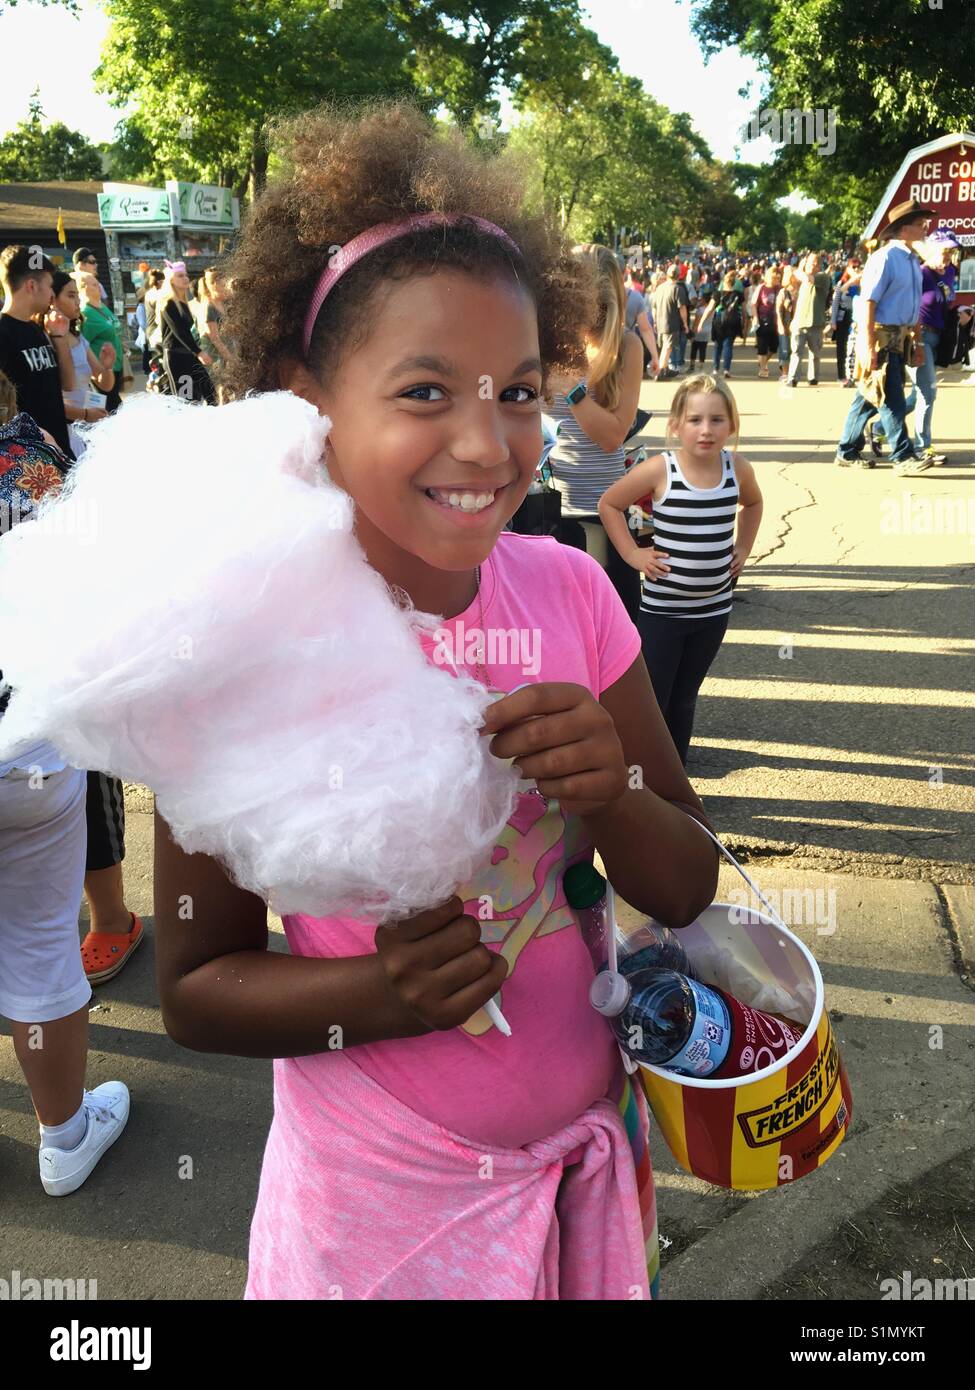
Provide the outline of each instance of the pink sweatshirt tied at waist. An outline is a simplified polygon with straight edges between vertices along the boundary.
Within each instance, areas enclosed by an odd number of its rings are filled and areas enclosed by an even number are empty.
[[[275,1114],[269,1136],[250,1242],[247,1299],[516,1300],[630,1300],[650,1297],[636,1173],[626,1130],[617,1105],[607,1097],[561,1130],[518,1149],[489,1148],[457,1135],[415,1113],[367,1076],[344,1052],[329,1056],[327,1088],[308,1077],[299,1058],[275,1061]]]

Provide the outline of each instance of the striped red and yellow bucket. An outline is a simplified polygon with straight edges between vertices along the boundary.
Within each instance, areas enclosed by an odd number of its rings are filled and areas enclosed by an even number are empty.
[[[687,1171],[712,1184],[739,1190],[769,1189],[799,1179],[824,1164],[838,1148],[848,1131],[852,1113],[851,1088],[830,1028],[821,973],[812,953],[794,934],[762,913],[715,902],[695,922],[678,933],[693,968],[700,961],[702,981],[722,985],[720,980],[708,981],[706,963],[715,959],[715,950],[730,953],[755,979],[778,985],[791,995],[815,1000],[806,1030],[793,1051],[761,1071],[721,1081],[683,1077],[654,1066],[640,1065],[639,1072],[648,1101],[674,1158]]]

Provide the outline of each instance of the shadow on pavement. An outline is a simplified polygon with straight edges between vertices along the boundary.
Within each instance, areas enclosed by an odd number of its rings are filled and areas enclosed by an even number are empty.
[[[726,638],[702,690],[688,768],[691,777],[713,784],[701,790],[726,835],[835,850],[969,865],[972,858],[975,817],[959,809],[957,792],[975,784],[975,739],[969,702],[975,683],[970,581],[975,562],[975,547],[971,566],[758,564],[739,586],[747,601],[736,609]]]

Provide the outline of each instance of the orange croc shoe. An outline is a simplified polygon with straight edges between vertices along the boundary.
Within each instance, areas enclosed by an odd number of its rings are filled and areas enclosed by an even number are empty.
[[[90,930],[80,945],[84,970],[89,983],[93,985],[108,981],[121,971],[134,952],[142,942],[144,933],[141,921],[133,912],[131,930],[127,933],[96,933]]]

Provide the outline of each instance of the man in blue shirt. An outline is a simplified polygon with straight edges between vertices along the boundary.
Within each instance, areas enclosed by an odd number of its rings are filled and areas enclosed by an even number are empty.
[[[898,475],[913,475],[930,469],[933,460],[916,454],[906,424],[907,409],[904,388],[906,357],[909,352],[914,366],[925,362],[920,325],[922,282],[920,262],[913,248],[925,238],[932,212],[913,199],[892,209],[888,225],[879,236],[885,244],[870,256],[864,269],[861,287],[863,309],[859,321],[857,353],[857,388],[838,447],[835,462],[842,467],[873,468],[875,464],[861,455],[867,422],[879,411],[882,427],[891,446],[891,461]],[[871,402],[878,388],[883,392],[878,405]]]

